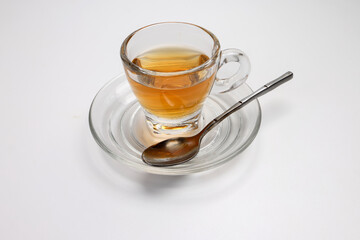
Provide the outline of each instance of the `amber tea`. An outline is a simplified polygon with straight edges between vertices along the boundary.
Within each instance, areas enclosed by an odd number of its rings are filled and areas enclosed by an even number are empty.
[[[214,74],[207,77],[205,71],[201,71],[169,76],[162,76],[156,75],[143,77],[139,83],[128,76],[129,81],[133,91],[140,103],[146,111],[158,117],[170,119],[179,119],[186,116],[200,112],[203,103],[210,91],[212,87],[214,79]],[[199,66],[207,61],[209,57],[198,51],[189,48],[175,47],[165,47],[154,49],[146,52],[135,58],[132,62],[142,68],[157,72],[176,72],[189,70]]]

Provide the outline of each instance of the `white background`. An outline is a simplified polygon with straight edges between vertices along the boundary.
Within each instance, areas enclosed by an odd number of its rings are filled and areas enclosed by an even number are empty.
[[[68,1],[22,1],[0,0],[0,239],[274,239],[360,239],[360,66],[360,2],[355,0],[306,1],[135,1]],[[217,35],[223,48],[235,47],[247,52],[253,68],[247,84],[255,88],[289,70],[294,72],[295,78],[260,100],[263,111],[263,120],[258,136],[245,151],[223,167],[203,173],[177,177],[159,176],[133,171],[107,157],[97,145],[90,134],[87,118],[89,106],[95,94],[108,80],[122,72],[119,49],[124,38],[135,29],[158,21],[187,21],[203,26]]]

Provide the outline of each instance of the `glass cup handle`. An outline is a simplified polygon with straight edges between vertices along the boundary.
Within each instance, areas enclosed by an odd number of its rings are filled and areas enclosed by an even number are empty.
[[[216,76],[214,85],[212,90],[216,93],[223,93],[228,92],[238,87],[244,83],[247,79],[249,75],[251,67],[250,66],[250,62],[248,57],[245,53],[238,49],[233,48],[227,49],[221,51],[220,63],[219,64],[219,69],[226,64],[230,62],[236,62],[240,65],[237,70],[232,76],[225,78],[219,78]]]

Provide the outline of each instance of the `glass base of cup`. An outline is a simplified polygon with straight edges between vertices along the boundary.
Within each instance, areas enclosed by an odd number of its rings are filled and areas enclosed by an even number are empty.
[[[153,115],[145,111],[145,116],[147,124],[151,131],[155,134],[177,135],[189,132],[192,132],[198,129],[200,124],[200,120],[201,110],[200,110],[185,118],[171,119],[160,118]]]

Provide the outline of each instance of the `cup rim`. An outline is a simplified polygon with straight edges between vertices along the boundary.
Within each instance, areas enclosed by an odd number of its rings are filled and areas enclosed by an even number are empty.
[[[121,58],[124,63],[132,70],[138,72],[142,72],[140,73],[148,75],[165,76],[174,76],[187,74],[202,70],[214,64],[220,52],[220,42],[214,34],[208,30],[202,27],[192,23],[184,22],[169,21],[167,22],[160,22],[151,24],[143,27],[136,30],[126,37],[121,46],[120,53]],[[134,35],[142,30],[153,26],[165,24],[170,24],[182,24],[194,26],[207,33],[213,40],[214,44],[212,49],[212,53],[208,60],[202,64],[194,68],[182,71],[172,72],[162,72],[145,69],[135,64],[128,58],[126,54],[127,48],[128,43]]]

